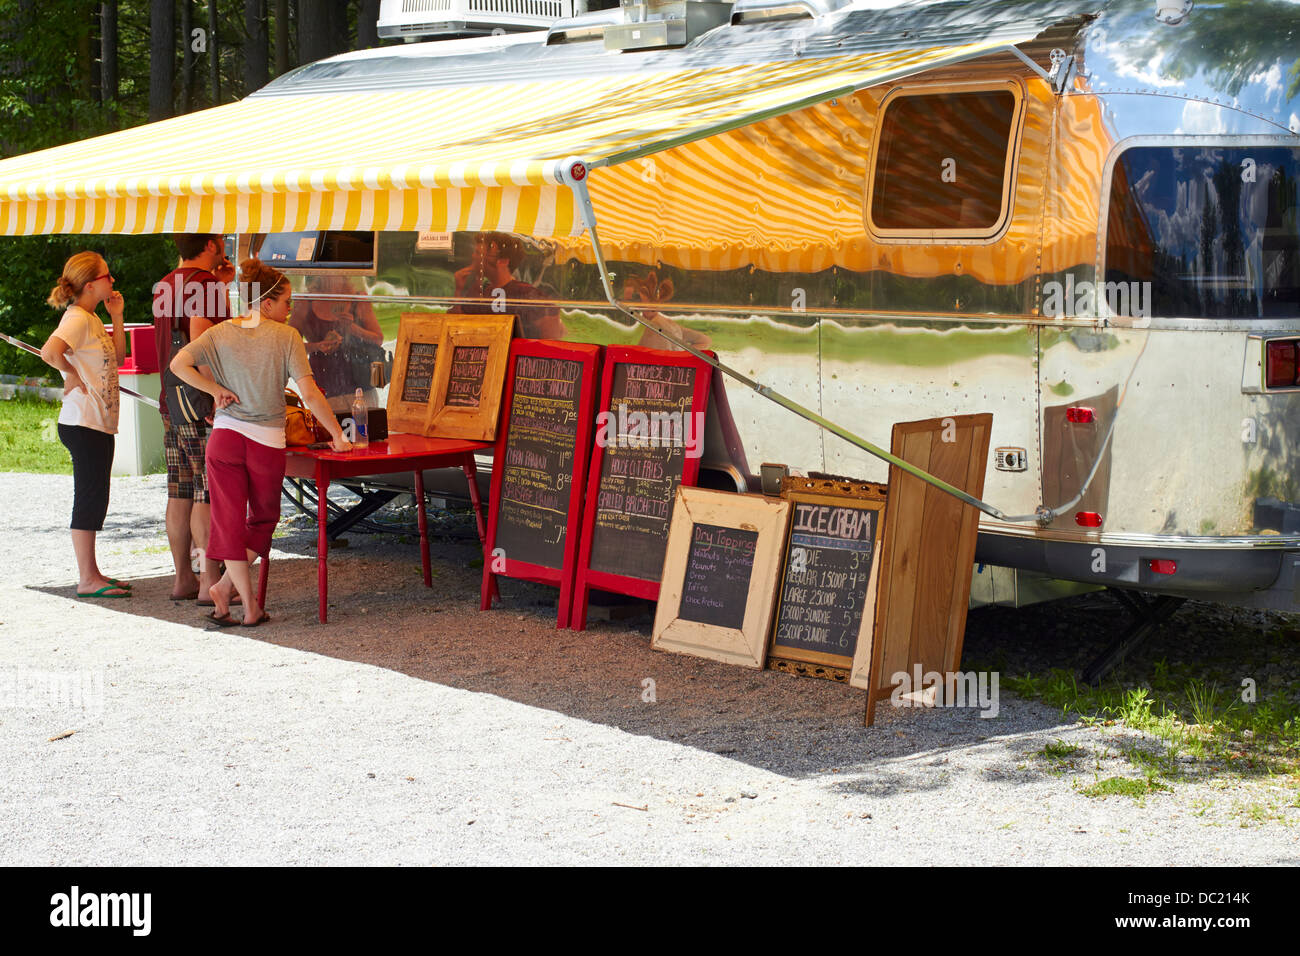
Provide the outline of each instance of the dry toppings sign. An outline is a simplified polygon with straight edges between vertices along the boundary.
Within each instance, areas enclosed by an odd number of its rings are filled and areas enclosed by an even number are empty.
[[[687,560],[678,617],[683,619],[739,630],[744,620],[758,537],[757,531],[741,530],[706,524],[695,524],[692,530],[692,538]]]
[[[514,388],[501,471],[501,487],[497,510],[499,523],[496,543],[509,558],[553,568],[562,567],[578,422],[578,409],[583,368],[579,361],[520,355],[514,365]]]

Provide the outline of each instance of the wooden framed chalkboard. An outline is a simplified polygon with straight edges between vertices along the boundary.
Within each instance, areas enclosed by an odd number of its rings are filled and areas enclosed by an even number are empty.
[[[580,630],[585,628],[589,590],[596,588],[653,600],[658,599],[672,505],[678,485],[693,485],[698,475],[712,367],[688,353],[623,346],[606,348],[594,441],[588,474],[571,625]]]
[[[781,484],[792,509],[779,589],[776,616],[769,647],[768,667],[847,683],[856,652],[863,647],[869,654],[875,625],[876,594],[881,567],[880,554],[887,492],[884,485],[841,480],[786,477]]]
[[[443,326],[424,434],[431,437],[489,441],[495,439],[503,382],[515,318],[510,315],[475,316],[450,315]]]
[[[387,404],[388,430],[417,434],[423,434],[432,401],[433,384],[439,348],[446,316],[438,313],[402,313]]]
[[[680,486],[675,499],[652,639],[652,647],[755,668],[763,667],[790,507],[789,502],[759,495],[745,495]]]
[[[601,348],[595,345],[517,339],[510,345],[501,422],[496,439],[480,609],[490,609],[495,574],[555,585],[560,587],[557,627],[568,627],[582,515],[582,491],[591,445]]]

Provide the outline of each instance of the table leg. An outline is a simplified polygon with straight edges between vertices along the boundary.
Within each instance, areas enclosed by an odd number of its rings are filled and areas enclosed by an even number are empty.
[[[316,479],[318,517],[318,616],[322,624],[327,622],[328,577],[327,572],[328,545],[327,522],[328,511],[327,504],[327,496],[330,479],[322,464],[317,462]]]
[[[427,517],[425,509],[425,493],[422,470],[417,468],[414,472],[415,498],[417,511],[417,519],[420,541],[423,576],[425,588],[431,588],[431,565],[427,529]]]
[[[476,477],[476,465],[473,454],[466,454],[464,458],[463,470],[467,479],[471,503],[474,510],[479,538],[483,554],[485,569],[490,567],[491,555],[486,553],[486,525]],[[499,599],[500,593],[495,574],[491,575],[491,595]]]
[[[266,602],[266,595],[269,573],[269,550],[268,553],[260,558],[258,580],[258,606],[265,610]]]

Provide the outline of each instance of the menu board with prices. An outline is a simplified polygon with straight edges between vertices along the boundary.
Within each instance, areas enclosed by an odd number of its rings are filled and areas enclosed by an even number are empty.
[[[687,353],[632,347],[609,347],[606,354],[583,525],[583,537],[573,618],[577,628],[585,626],[587,592],[591,586],[653,600],[658,596],[674,496],[680,484],[695,484],[702,448],[711,366]]]
[[[517,339],[512,345],[508,361],[502,422],[495,453],[481,608],[491,607],[490,584],[494,574],[560,585],[558,626],[567,626],[578,535],[582,513],[582,489],[591,437],[600,352],[599,346]]]

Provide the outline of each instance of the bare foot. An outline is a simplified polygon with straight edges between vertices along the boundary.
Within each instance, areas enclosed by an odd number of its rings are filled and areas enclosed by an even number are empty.
[[[192,574],[185,578],[178,576],[174,579],[170,599],[174,601],[191,600],[197,597],[199,593],[199,580]]]
[[[224,577],[209,587],[208,593],[214,608],[214,617],[223,618],[229,614],[233,583]]]

